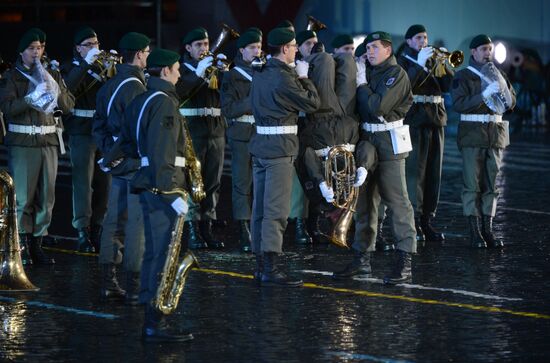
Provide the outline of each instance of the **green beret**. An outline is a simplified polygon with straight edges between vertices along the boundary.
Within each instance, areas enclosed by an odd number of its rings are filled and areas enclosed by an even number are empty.
[[[205,28],[200,27],[192,30],[187,33],[184,37],[182,41],[184,45],[190,44],[189,45],[193,42],[199,40],[208,39],[208,34]]]
[[[381,31],[377,31],[368,34],[364,41],[364,45],[377,40],[386,41],[392,43],[391,35],[389,33]]]
[[[262,39],[261,34],[255,31],[246,31],[245,33],[241,34],[236,43],[237,44],[237,48],[243,48],[250,44],[255,43],[261,42]]]
[[[93,29],[87,26],[83,27],[82,27],[77,30],[74,36],[74,45],[78,45],[83,41],[90,38],[97,37],[97,35]]]
[[[39,33],[37,32],[35,28],[33,28],[24,33],[19,42],[17,50],[19,54],[20,53],[24,52],[27,47],[33,42],[36,41],[41,42],[41,37]]]
[[[171,66],[179,61],[180,55],[176,52],[170,50],[159,48],[155,48],[149,55],[147,59],[147,68],[158,67],[162,67]]]
[[[289,20],[285,20],[281,22],[275,27],[278,28],[289,28],[293,30],[294,31],[295,29],[293,23]]]
[[[366,48],[365,43],[362,43],[358,45],[354,53],[355,57],[360,57],[364,54],[366,53]]]
[[[263,34],[262,30],[260,28],[256,27],[252,27],[248,28],[245,32],[245,33],[248,32],[252,32],[250,31],[256,32],[262,36]]]
[[[146,35],[140,33],[134,32],[129,32],[122,37],[119,42],[119,49],[124,50],[128,50],[135,51],[142,50],[149,46],[151,41]]]
[[[316,37],[317,37],[317,35],[315,31],[309,30],[305,30],[300,32],[296,35],[296,40],[298,45],[300,45],[309,39]]]
[[[295,32],[287,28],[275,28],[269,32],[268,37],[268,44],[271,46],[279,46],[284,45],[291,42],[295,37]]]
[[[420,24],[416,24],[409,27],[405,35],[405,39],[410,39],[416,35],[417,34],[423,32],[427,32],[426,28],[422,25]]]
[[[42,29],[38,28],[32,28],[28,30],[31,31],[32,31],[38,34],[41,43],[45,43],[46,41],[46,34]]]
[[[492,43],[492,41],[487,35],[483,34],[479,34],[473,38],[470,44],[470,49],[474,49],[482,45]]]
[[[341,34],[339,35],[338,35],[332,40],[331,45],[334,48],[339,48],[345,45],[354,43],[353,39],[350,35],[346,34]]]

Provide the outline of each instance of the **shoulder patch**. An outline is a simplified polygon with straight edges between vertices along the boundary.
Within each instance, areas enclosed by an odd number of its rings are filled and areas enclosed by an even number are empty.
[[[385,85],[389,87],[393,85],[396,79],[396,77],[391,77],[386,81]]]
[[[170,130],[173,128],[174,124],[174,117],[172,116],[166,116],[162,122],[162,126],[167,129]]]

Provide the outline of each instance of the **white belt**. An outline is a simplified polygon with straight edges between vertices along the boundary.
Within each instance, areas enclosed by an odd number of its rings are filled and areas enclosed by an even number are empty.
[[[368,132],[378,132],[387,131],[398,127],[403,126],[403,119],[392,122],[383,123],[377,124],[371,124],[364,122],[362,125],[363,129]]]
[[[441,96],[437,95],[413,95],[413,102],[416,103],[431,103],[438,104],[443,102],[443,98]]]
[[[186,159],[185,158],[180,156],[176,156],[174,161],[174,165],[178,167],[185,167],[186,163]],[[141,157],[141,167],[144,167],[149,166],[149,161],[147,156],[143,156],[145,157]]]
[[[233,121],[241,122],[245,123],[254,124],[255,122],[254,116],[250,115],[244,115],[237,118],[233,119]]]
[[[267,135],[286,134],[292,134],[296,135],[299,128],[295,125],[291,126],[257,126],[257,134]]]
[[[477,114],[461,114],[460,119],[462,120],[460,121],[480,122],[484,123],[489,122],[502,122],[502,115]]]
[[[56,133],[56,125],[48,126],[40,126],[30,125],[30,126],[14,124],[9,124],[8,129],[11,132],[32,135],[38,134],[43,135]]]
[[[320,149],[315,150],[315,154],[319,157],[326,157],[332,147],[328,146],[327,147]],[[354,152],[355,150],[355,145],[353,144],[345,144],[343,145],[336,145],[342,147],[346,150],[350,152]]]
[[[73,115],[76,116],[80,117],[91,118],[94,116],[95,110],[74,109],[73,109],[72,112]]]
[[[182,116],[220,116],[222,111],[218,108],[180,108],[179,111]]]

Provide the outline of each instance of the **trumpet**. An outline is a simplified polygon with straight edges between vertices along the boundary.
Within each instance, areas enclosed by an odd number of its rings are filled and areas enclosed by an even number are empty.
[[[326,29],[327,27],[326,25],[312,16],[311,15],[307,15],[308,21],[307,25],[306,30],[310,30],[316,32]]]
[[[251,63],[251,67],[256,71],[261,71],[261,70],[266,63],[267,61],[266,55],[264,51],[261,51],[260,55],[255,57],[254,58]]]
[[[116,73],[116,69],[115,65],[123,63],[122,56],[118,54],[115,50],[111,50],[108,52],[102,50],[97,56],[95,63],[99,66],[100,70],[100,75],[103,79],[103,77],[112,78]]]
[[[448,63],[451,67],[456,68],[462,64],[464,60],[464,56],[463,51],[457,50],[450,52],[443,48],[436,47],[429,45],[429,47],[432,47],[434,51],[432,58],[435,62],[434,66],[435,68],[434,73],[436,77],[442,77],[446,74],[445,67],[445,63]]]
[[[222,23],[222,30],[210,50],[205,52],[200,55],[199,60],[201,60],[211,55],[214,59],[215,65],[210,66],[206,71],[205,78],[209,80],[209,89],[218,89],[217,72],[220,71],[225,71],[229,70],[230,61],[226,59],[216,59],[216,56],[221,53],[222,48],[230,41],[238,38],[240,35],[237,31],[233,29],[226,24]]]

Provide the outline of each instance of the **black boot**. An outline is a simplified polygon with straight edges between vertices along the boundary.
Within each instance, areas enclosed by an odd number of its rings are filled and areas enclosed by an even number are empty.
[[[90,232],[90,241],[95,250],[96,254],[100,252],[101,240],[101,234],[103,229],[102,225],[93,224],[91,227]]]
[[[263,261],[262,254],[260,251],[259,253],[255,255],[256,263],[256,268],[253,274],[254,278],[254,279],[258,285],[261,285],[261,281],[263,268]]]
[[[313,244],[316,245],[328,242],[323,238],[322,237],[322,231],[321,233],[319,222],[320,216],[317,214],[314,215],[310,214],[306,221],[307,227],[307,231],[311,238]]]
[[[84,227],[86,228],[80,228],[78,231],[78,239],[77,243],[76,250],[80,252],[90,253],[94,253],[95,249],[91,242],[90,237],[90,232],[88,227]]]
[[[431,219],[430,216],[423,215],[420,220],[421,224],[422,231],[424,232],[425,238],[426,241],[437,242],[443,242],[445,239],[444,234],[434,229],[431,223]]]
[[[188,341],[193,339],[193,335],[188,332],[170,332],[164,325],[163,319],[164,319],[163,315],[149,304],[145,304],[144,315],[144,324],[142,332],[142,337],[144,341],[150,343],[173,342],[179,342]]]
[[[33,264],[38,265],[48,265],[55,264],[55,260],[45,255],[45,254],[42,248],[42,236],[33,236],[30,241],[29,250],[30,254]]]
[[[32,265],[32,260],[29,253],[29,246],[31,242],[32,236],[32,234],[28,233],[24,234],[19,234],[19,241],[20,245],[21,255],[22,264],[25,265]]]
[[[185,224],[185,230],[188,244],[188,248],[193,249],[203,249],[208,248],[208,244],[203,240],[199,233],[197,226],[197,222],[191,221],[186,221]]]
[[[394,250],[395,248],[394,244],[387,238],[386,237],[383,230],[383,220],[379,220],[378,223],[377,230],[376,247],[376,251],[380,251],[385,252]]]
[[[416,236],[416,240],[420,242],[421,241],[425,241],[426,239],[426,237],[423,228],[422,230],[422,225],[419,217],[415,217],[415,222]]]
[[[304,245],[311,244],[312,240],[307,231],[307,229],[303,219],[302,218],[298,218],[296,219],[295,232],[295,243]]]
[[[214,239],[214,237],[212,231],[212,220],[203,220],[199,222],[200,233],[202,236],[205,242],[207,243],[208,247],[215,249],[221,249],[225,247],[224,242]]]
[[[396,263],[391,273],[384,277],[384,284],[394,284],[402,282],[408,280],[412,278],[412,254],[401,250],[397,250],[397,255],[398,255]]]
[[[133,306],[139,305],[139,300],[138,302],[139,297],[140,281],[140,272],[134,272],[126,271],[126,285],[125,304]]]
[[[493,217],[484,215],[482,218],[482,231],[481,231],[483,239],[487,242],[487,246],[495,248],[496,247],[502,247],[504,246],[502,240],[496,238],[493,232],[492,221],[493,223]]]
[[[53,247],[57,246],[59,242],[58,241],[56,238],[50,235],[46,235],[48,236],[43,236],[43,238],[42,242],[43,246],[52,247]]]
[[[122,300],[126,298],[126,293],[119,285],[116,275],[116,268],[114,264],[110,263],[111,264],[101,264],[101,281],[100,296],[105,299]]]
[[[370,261],[371,252],[362,252],[354,250],[354,256],[352,262],[347,265],[343,270],[333,272],[333,278],[340,280],[349,279],[355,276],[363,276],[370,275],[372,272]]]
[[[469,216],[468,219],[470,231],[470,236],[471,246],[475,248],[486,248],[487,246],[486,242],[481,234],[480,230],[479,221],[480,218],[476,216]]]
[[[251,252],[251,235],[249,225],[249,221],[247,220],[239,220],[239,241],[238,241],[241,251],[242,251],[246,253]]]
[[[278,254],[274,252],[263,252],[263,269],[261,275],[261,286],[268,286],[291,287],[300,287],[304,284],[302,280],[295,280],[290,278],[283,272],[278,268]]]

